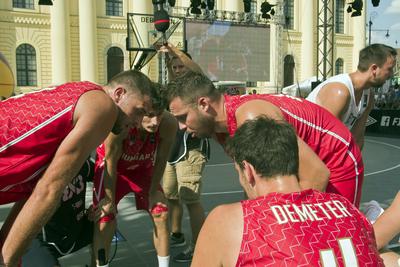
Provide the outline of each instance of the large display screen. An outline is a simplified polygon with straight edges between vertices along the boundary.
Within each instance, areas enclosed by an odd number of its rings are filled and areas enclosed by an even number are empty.
[[[194,61],[200,65],[206,75],[213,81],[249,81],[253,82],[270,80],[270,30],[269,26],[258,26],[233,24],[229,22],[215,21],[211,23],[202,22],[186,21],[186,31],[187,49]]]

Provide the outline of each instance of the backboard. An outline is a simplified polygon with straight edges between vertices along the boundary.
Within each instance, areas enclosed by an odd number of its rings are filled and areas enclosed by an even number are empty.
[[[162,34],[155,29],[154,24],[153,14],[127,13],[128,33],[126,47],[128,51],[155,51],[155,45],[161,44],[162,40]],[[167,40],[178,48],[182,50],[186,50],[185,37],[185,18],[181,17],[170,16],[170,26],[166,33]]]

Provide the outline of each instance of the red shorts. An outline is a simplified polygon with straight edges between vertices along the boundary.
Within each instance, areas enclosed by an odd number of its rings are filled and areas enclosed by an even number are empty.
[[[358,208],[360,204],[361,197],[362,187],[364,176],[364,168],[362,160],[358,161],[356,165],[352,163],[348,167],[343,169],[350,170],[348,175],[339,175],[336,177],[331,173],[331,177],[326,190],[327,193],[334,193],[342,195]],[[340,177],[340,179],[336,178]]]
[[[123,197],[129,193],[133,192],[135,194],[136,208],[138,210],[142,210],[149,211],[149,192],[151,184],[151,177],[138,175],[139,178],[136,177],[131,179],[122,176],[118,176],[116,184],[115,201],[115,208]],[[95,207],[104,196],[104,185],[101,172],[103,171],[103,168],[97,168],[93,183],[94,183],[93,194],[93,203]],[[113,215],[109,215],[102,218],[102,221],[112,220],[114,216]],[[161,187],[159,184],[158,189],[161,192],[163,192]]]

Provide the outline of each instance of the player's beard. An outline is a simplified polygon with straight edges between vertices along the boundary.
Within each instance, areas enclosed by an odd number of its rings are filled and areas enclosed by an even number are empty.
[[[381,87],[385,84],[386,80],[384,81],[375,81],[372,83],[372,87],[377,88]]]
[[[118,106],[118,113],[117,118],[111,130],[112,133],[117,134],[121,133],[127,126],[126,121],[126,116]]]
[[[198,129],[195,133],[196,136],[200,138],[205,138],[212,137],[212,136],[215,131],[215,124],[214,117],[201,114],[202,113],[198,112],[198,120],[197,122],[200,127]]]

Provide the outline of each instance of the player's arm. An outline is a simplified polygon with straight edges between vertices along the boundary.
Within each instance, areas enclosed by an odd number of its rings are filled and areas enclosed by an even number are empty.
[[[149,194],[152,195],[157,191],[165,169],[166,164],[171,148],[174,143],[176,135],[178,128],[178,124],[175,118],[170,112],[164,111],[161,122],[159,127],[160,139],[160,143],[158,144],[153,173],[151,185]],[[150,203],[150,207],[155,203]]]
[[[329,181],[330,172],[323,161],[319,157],[300,137],[297,138],[299,150],[299,182],[302,189],[307,189],[312,188],[321,191],[325,191],[327,185]]]
[[[351,131],[356,142],[360,149],[360,151],[363,147],[364,143],[364,137],[366,126],[367,121],[370,113],[373,108],[375,103],[374,94],[374,90],[371,89],[370,92],[368,105],[366,109],[359,119],[356,121],[351,130]]]
[[[373,225],[374,230],[377,243],[378,249],[380,249],[387,245],[392,238],[400,232],[400,192],[398,192],[395,198],[390,206],[385,211],[376,221]]]
[[[318,94],[316,99],[316,103],[326,109],[337,118],[342,121],[343,116],[348,108],[351,98],[350,93],[347,87],[342,83],[329,83],[323,87]]]
[[[118,134],[110,133],[104,142],[105,153],[104,162],[104,171],[103,175],[104,187],[104,198],[99,202],[100,216],[102,217],[115,212],[115,206],[114,208],[117,176],[117,168],[118,162],[122,154],[123,150],[123,141],[126,137],[128,132],[128,127],[122,131],[122,132]]]
[[[243,232],[243,213],[240,203],[233,203],[235,204],[222,205],[213,209],[207,217],[202,227],[197,240],[192,262],[191,267],[200,267],[207,266],[211,267],[224,266],[235,266],[240,250]]]
[[[24,205],[26,203],[27,199],[25,199],[15,203],[8,214],[6,219],[3,223],[0,233],[0,242],[3,242],[6,238],[11,228],[13,223],[18,215],[20,211]]]
[[[38,182],[32,194],[24,205],[11,228],[9,233],[3,245],[2,254],[4,261],[9,266],[16,266],[19,259],[25,251],[30,242],[50,218],[55,211],[59,203],[63,191],[67,185],[77,173],[92,150],[101,143],[110,131],[117,117],[117,111],[116,107],[112,101],[104,92],[98,91],[91,91],[82,95],[75,108],[74,117],[75,126],[62,142],[56,152],[54,158],[41,178]]]
[[[303,189],[313,188],[317,190],[324,191],[329,181],[330,172],[324,163],[318,156],[302,139],[298,138],[299,156],[299,174],[300,184]],[[268,102],[261,100],[252,100],[254,101],[249,101],[241,106],[236,112],[237,123],[238,127],[246,121],[263,115],[278,121],[285,121],[282,113],[278,107]]]
[[[190,70],[194,72],[201,73],[203,73],[202,70],[198,64],[196,63],[186,55],[186,54],[170,43],[168,43],[168,44],[164,46],[162,51],[167,51],[169,55],[170,60],[171,59],[174,57],[176,57],[181,60],[184,66]],[[168,64],[169,66],[167,67],[170,67],[170,64]]]

